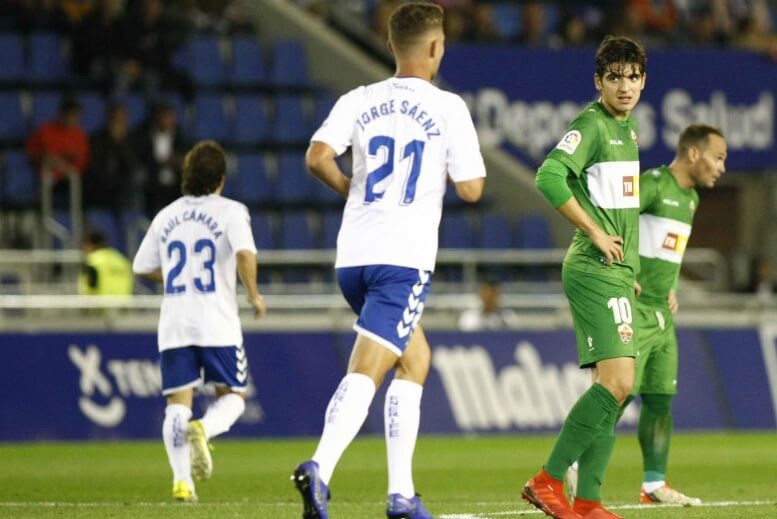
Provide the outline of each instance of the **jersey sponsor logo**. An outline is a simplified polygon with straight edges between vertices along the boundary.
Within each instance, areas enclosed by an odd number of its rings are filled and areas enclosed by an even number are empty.
[[[671,251],[675,252],[681,255],[683,254],[687,245],[688,240],[688,236],[679,235],[675,233],[667,233],[663,241],[662,248]]]
[[[582,136],[580,132],[576,130],[572,130],[565,134],[563,138],[559,142],[556,147],[557,148],[569,154],[573,154],[579,145],[582,140]]]
[[[633,336],[633,331],[629,324],[623,323],[618,326],[618,333],[622,342],[627,345],[631,340]]]
[[[623,145],[623,141],[619,139],[610,139],[609,142],[610,145]]]
[[[639,195],[639,176],[624,176],[623,179],[623,197],[631,197]]]
[[[664,205],[668,205],[674,207],[679,207],[679,201],[674,200],[665,198],[661,200]]]

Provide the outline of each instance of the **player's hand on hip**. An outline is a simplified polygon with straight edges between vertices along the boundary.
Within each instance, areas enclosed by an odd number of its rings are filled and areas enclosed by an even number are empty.
[[[263,317],[266,313],[266,305],[262,295],[258,294],[255,297],[248,296],[248,301],[255,310],[255,318],[259,319]]]
[[[623,250],[622,246],[624,242],[623,238],[619,236],[611,236],[602,231],[599,232],[590,236],[593,243],[604,255],[607,261],[607,265],[612,265],[613,261],[622,262],[623,260]]]
[[[667,299],[668,307],[670,311],[673,315],[676,314],[679,308],[679,303],[676,294],[675,290],[670,290]]]
[[[635,293],[636,297],[639,297],[641,295],[642,291],[642,289],[641,284],[639,284],[635,279],[634,284]]]

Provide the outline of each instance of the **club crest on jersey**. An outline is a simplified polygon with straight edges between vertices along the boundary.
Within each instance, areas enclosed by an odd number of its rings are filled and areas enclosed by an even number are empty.
[[[623,186],[623,196],[628,197],[639,196],[639,176],[624,176],[622,180]]]
[[[630,131],[632,140],[637,147],[639,146],[638,142],[638,138],[636,132],[633,130]]]
[[[621,340],[624,344],[628,344],[631,340],[633,336],[633,331],[631,327],[626,323],[622,323],[618,328],[618,332]]]
[[[689,208],[692,214],[695,213],[696,207],[696,205],[694,201],[692,199],[689,203]]]
[[[569,154],[573,154],[582,140],[582,136],[580,132],[576,130],[572,130],[565,134],[563,138],[559,142],[556,147],[557,148]]]

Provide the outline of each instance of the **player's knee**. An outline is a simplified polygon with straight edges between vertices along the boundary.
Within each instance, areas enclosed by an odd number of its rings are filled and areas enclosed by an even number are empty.
[[[600,381],[600,383],[610,392],[620,405],[624,404],[627,399],[631,394],[634,381],[632,376],[627,375],[629,374],[619,374]]]

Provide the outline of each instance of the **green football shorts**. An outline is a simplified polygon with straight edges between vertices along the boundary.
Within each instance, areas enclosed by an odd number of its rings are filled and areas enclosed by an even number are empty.
[[[640,340],[637,347],[638,353],[635,363],[635,382],[631,393],[635,395],[642,393],[673,395],[677,393],[678,353],[677,338],[673,318],[668,308],[652,307],[637,302],[636,309],[637,328]]]
[[[562,270],[562,284],[569,303],[573,318],[578,350],[579,367],[593,367],[598,361],[614,358],[636,356],[636,340],[633,322],[634,286],[618,278],[594,275],[569,268],[565,264]]]

